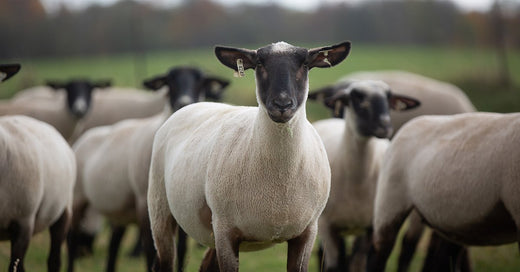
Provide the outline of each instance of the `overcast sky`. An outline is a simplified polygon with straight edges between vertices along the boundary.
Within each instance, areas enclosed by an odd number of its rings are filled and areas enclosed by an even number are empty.
[[[357,3],[367,0],[212,0],[227,5],[233,5],[237,3],[278,3],[283,6],[294,9],[303,10],[309,10],[318,6],[323,3],[335,3],[340,2]],[[40,0],[48,11],[55,11],[63,2],[68,8],[75,9],[82,8],[91,4],[92,3],[96,3],[108,5],[118,1],[119,0]],[[490,8],[494,0],[451,0],[454,2],[461,8],[465,10],[472,10],[485,11]],[[139,0],[137,1],[148,2],[161,5],[174,5],[180,2],[180,0]],[[520,0],[511,0],[514,1],[520,1]],[[383,1],[385,0],[378,0]]]

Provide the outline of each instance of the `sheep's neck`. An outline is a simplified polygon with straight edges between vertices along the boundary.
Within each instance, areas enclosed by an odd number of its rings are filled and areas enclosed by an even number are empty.
[[[372,162],[373,158],[375,141],[374,141],[373,137],[366,137],[359,134],[354,126],[354,121],[346,117],[345,129],[341,145],[339,152],[343,158],[342,160],[345,164],[345,169],[348,169],[347,175],[352,178],[351,180],[364,180],[367,174],[371,172],[369,168],[373,166]]]
[[[305,126],[304,123],[307,122],[304,105],[300,108],[289,122],[283,123],[277,123],[271,120],[265,109],[260,106],[254,126],[253,146],[257,147],[259,154],[269,154],[277,159],[288,162],[293,160],[296,155],[300,153],[301,149],[300,147],[302,140],[302,130]]]
[[[166,103],[164,107],[162,112],[160,114],[164,121],[166,121],[174,112],[170,103]]]

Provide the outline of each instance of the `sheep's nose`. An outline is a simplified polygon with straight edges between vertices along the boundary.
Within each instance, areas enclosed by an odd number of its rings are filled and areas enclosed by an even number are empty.
[[[387,114],[383,115],[382,114],[379,118],[379,121],[382,126],[391,126],[391,120],[389,115]]]
[[[278,109],[283,111],[288,109],[292,107],[294,103],[293,102],[287,95],[281,94],[279,97],[273,100],[273,103]]]
[[[179,97],[176,102],[175,104],[179,109],[183,107],[196,102],[193,98],[188,95],[184,95],[180,97]]]

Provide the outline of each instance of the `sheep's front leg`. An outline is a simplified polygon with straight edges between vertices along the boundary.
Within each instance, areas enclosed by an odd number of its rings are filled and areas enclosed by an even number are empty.
[[[217,220],[214,219],[212,224],[215,238],[215,244],[218,262],[221,271],[229,272],[238,271],[239,267],[239,247],[241,240],[241,235],[240,230],[234,227],[230,227],[226,224],[222,224]]]
[[[424,225],[419,214],[414,209],[408,218],[409,224],[408,228],[402,240],[401,251],[398,261],[398,270],[396,271],[403,272],[408,271],[409,267],[417,246],[422,235],[424,230]]]
[[[287,271],[292,272],[304,272],[308,271],[308,265],[314,243],[317,234],[318,226],[317,222],[314,222],[307,227],[300,235],[288,241]]]
[[[368,254],[367,261],[367,272],[385,271],[386,263],[389,256],[392,250],[397,236],[400,228],[407,216],[410,210],[405,210],[400,213],[395,215],[390,221],[383,222],[381,223],[376,220],[373,238],[373,242]]]

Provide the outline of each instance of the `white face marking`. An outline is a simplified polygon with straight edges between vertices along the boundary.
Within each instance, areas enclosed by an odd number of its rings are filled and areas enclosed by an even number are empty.
[[[7,76],[7,74],[3,72],[0,72],[0,82],[2,82]]]
[[[391,119],[390,121],[390,116],[387,114],[381,114],[379,118],[382,123],[390,123]]]
[[[82,96],[75,100],[73,107],[73,111],[76,112],[81,113],[85,113],[87,110],[87,105],[86,98]]]
[[[187,105],[195,102],[193,100],[190,96],[187,95],[184,95],[180,97],[179,97],[177,101],[177,103],[184,105]]]
[[[272,44],[272,52],[277,53],[286,52],[290,50],[293,46],[285,42],[277,42]]]

